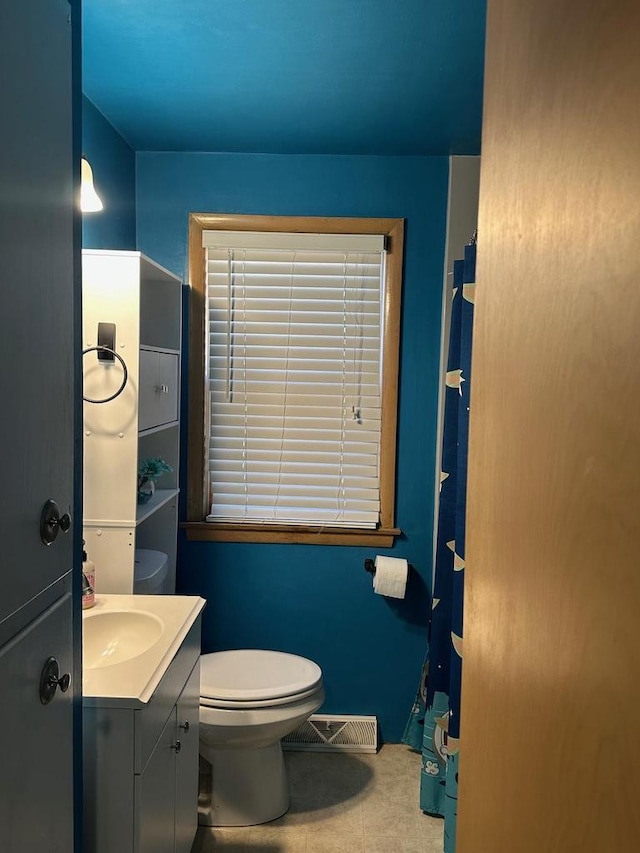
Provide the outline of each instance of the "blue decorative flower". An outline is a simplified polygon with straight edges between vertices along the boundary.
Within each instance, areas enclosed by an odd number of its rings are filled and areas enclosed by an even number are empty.
[[[172,468],[160,457],[151,457],[140,460],[138,467],[138,487],[140,487],[143,483],[156,480],[165,473],[171,472]]]

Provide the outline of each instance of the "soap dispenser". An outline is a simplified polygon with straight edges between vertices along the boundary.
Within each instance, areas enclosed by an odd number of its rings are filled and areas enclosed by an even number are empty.
[[[82,610],[93,607],[95,603],[95,564],[87,556],[86,550],[84,550],[85,541],[83,539],[82,568]]]

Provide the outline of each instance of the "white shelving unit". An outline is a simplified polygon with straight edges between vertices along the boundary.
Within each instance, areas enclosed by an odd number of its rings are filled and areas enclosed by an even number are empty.
[[[84,250],[83,255],[83,349],[98,345],[98,324],[115,324],[115,350],[125,361],[129,377],[122,393],[108,403],[83,403],[84,444],[84,535],[88,554],[96,564],[96,588],[99,593],[133,593],[134,549],[148,548],[168,554],[168,572],[164,591],[175,591],[179,447],[179,392],[181,336],[181,279],[137,251]],[[116,392],[123,381],[123,369],[118,360],[103,361],[94,350],[83,358],[84,397],[103,400]],[[137,505],[137,472],[139,459],[161,456],[173,469],[159,479],[151,501]]]

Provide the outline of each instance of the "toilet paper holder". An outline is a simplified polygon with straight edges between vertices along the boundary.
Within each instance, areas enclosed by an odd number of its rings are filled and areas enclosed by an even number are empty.
[[[376,571],[375,562],[372,558],[368,558],[364,560],[364,567],[365,571],[375,577]],[[413,568],[409,562],[408,567],[409,572],[411,572]]]

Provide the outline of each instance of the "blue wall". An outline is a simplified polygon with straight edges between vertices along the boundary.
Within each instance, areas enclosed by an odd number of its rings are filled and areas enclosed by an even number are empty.
[[[136,249],[135,174],[135,154],[133,150],[85,95],[82,102],[82,139],[83,153],[89,161],[93,170],[95,187],[104,204],[103,211],[83,215],[83,248],[121,249]]]
[[[406,600],[400,601],[374,596],[370,578],[363,569],[363,558],[374,556],[374,549],[339,546],[243,544],[188,542],[179,534],[178,592],[200,594],[208,600],[203,627],[203,650],[258,646],[295,652],[316,660],[324,670],[327,696],[325,713],[377,714],[385,741],[399,741],[412,702],[425,649],[432,565],[432,527],[441,304],[448,172],[447,157],[318,156],[137,152],[137,208],[138,248],[177,273],[186,274],[188,212],[220,212],[252,214],[405,217],[406,238],[401,365],[396,523],[404,532],[390,553],[407,558],[415,568]]]

